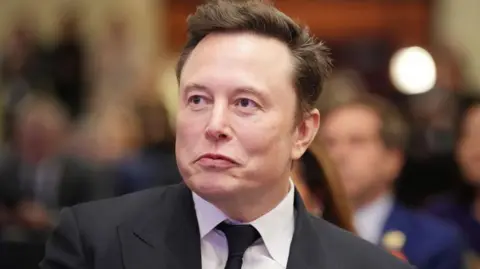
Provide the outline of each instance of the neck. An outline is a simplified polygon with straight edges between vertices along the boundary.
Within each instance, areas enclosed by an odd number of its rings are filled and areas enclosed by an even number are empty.
[[[382,197],[386,195],[390,195],[393,191],[390,189],[383,189],[381,190],[374,192],[376,193],[371,193],[368,195],[361,196],[356,199],[354,199],[353,205],[356,211],[363,207],[367,206]]]
[[[267,213],[276,207],[286,196],[290,190],[290,180],[286,180],[281,184],[277,184],[277,186],[268,188],[268,191],[263,189],[257,192],[253,192],[247,196],[243,195],[237,197],[233,197],[220,201],[213,202],[213,204],[223,212],[226,216],[235,221],[242,223],[246,223],[254,221]]]

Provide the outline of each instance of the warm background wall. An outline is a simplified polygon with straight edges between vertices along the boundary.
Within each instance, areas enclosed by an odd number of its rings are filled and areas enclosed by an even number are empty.
[[[92,44],[97,40],[104,30],[106,19],[112,14],[126,15],[134,30],[135,38],[138,45],[139,54],[152,62],[152,68],[158,68],[157,75],[157,88],[164,96],[166,104],[170,111],[176,111],[176,82],[174,77],[173,68],[175,60],[175,55],[170,55],[164,50],[165,46],[164,31],[161,21],[166,11],[164,0],[88,0],[78,1],[46,0],[3,0],[0,4],[0,49],[14,21],[23,16],[29,16],[38,26],[39,33],[46,43],[55,40],[58,23],[62,10],[69,7],[77,8],[82,18],[86,40]],[[448,0],[437,0],[437,8],[435,12],[434,37],[445,40],[464,51],[469,61],[466,71],[469,82],[480,89],[480,46],[480,37],[477,33],[480,22],[480,0],[464,0],[460,1]]]
[[[98,41],[100,36],[105,32],[107,21],[112,15],[126,16],[132,28],[136,45],[134,46],[138,54],[151,63],[154,73],[158,74],[157,89],[162,96],[166,91],[166,104],[170,111],[175,111],[176,85],[172,70],[173,62],[167,59],[173,58],[165,52],[162,23],[158,23],[164,17],[165,7],[164,1],[152,0],[90,0],[74,1],[52,0],[2,0],[0,4],[0,51],[14,23],[21,18],[28,17],[34,25],[38,25],[38,33],[43,41],[47,44],[52,43],[57,38],[58,23],[63,10],[71,8],[77,10],[80,17],[85,38],[90,47]]]
[[[480,37],[478,28],[480,25],[480,1],[476,0],[436,0],[437,6],[435,17],[435,31],[437,38],[441,38],[445,40],[462,51],[468,62],[465,70],[468,81],[477,89],[480,89]]]
[[[158,36],[156,18],[161,10],[155,7],[161,7],[161,1],[149,0],[86,0],[78,1],[44,0],[40,1],[32,0],[5,0],[0,3],[0,41],[3,41],[16,20],[25,16],[30,17],[33,22],[38,25],[39,35],[47,42],[55,40],[58,23],[63,10],[70,8],[78,10],[87,40],[94,42],[105,29],[106,21],[110,15],[117,14],[127,16],[129,21],[134,29],[135,36],[138,40],[138,44],[143,44],[139,49],[143,50],[145,54],[151,54],[156,46],[156,40]]]

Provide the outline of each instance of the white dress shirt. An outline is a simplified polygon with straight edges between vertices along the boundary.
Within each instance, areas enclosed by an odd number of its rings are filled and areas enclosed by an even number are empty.
[[[294,231],[294,187],[292,181],[290,189],[287,195],[274,209],[257,219],[249,223],[257,229],[262,238],[248,248],[244,255],[242,269],[275,269],[286,268],[292,239]],[[201,240],[201,248],[202,268],[211,269],[224,269],[228,256],[228,247],[226,238],[222,232],[215,229],[218,224],[229,219],[224,213],[210,203],[193,193],[193,196],[199,228]]]
[[[356,231],[358,232],[359,236],[368,241],[375,244],[379,243],[383,230],[385,223],[392,209],[394,202],[394,198],[390,195],[386,195],[381,197],[369,204],[361,208],[355,212],[354,220],[355,224]]]

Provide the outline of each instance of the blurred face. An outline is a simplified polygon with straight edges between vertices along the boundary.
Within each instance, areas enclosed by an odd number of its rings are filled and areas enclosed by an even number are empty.
[[[325,120],[320,131],[321,137],[324,141],[328,152],[333,160],[338,169],[347,194],[354,202],[365,201],[369,200],[387,188],[398,172],[398,155],[392,151],[387,149],[381,139],[380,134],[381,122],[375,112],[365,107],[359,106],[352,106],[338,109],[330,114]]]
[[[24,117],[19,123],[18,137],[20,149],[23,157],[30,161],[35,162],[43,158],[55,153],[62,139],[64,130],[64,126],[60,119],[54,115],[44,111],[36,111]]]
[[[477,106],[470,111],[466,116],[463,127],[463,135],[459,142],[457,149],[457,158],[464,174],[466,179],[471,183],[475,185],[480,187],[480,106]]]
[[[280,189],[288,189],[288,184],[291,162],[301,156],[314,136],[318,127],[318,111],[307,117],[298,125],[293,125],[296,109],[296,94],[292,84],[293,65],[289,49],[282,43],[274,39],[247,33],[235,33],[233,34],[210,34],[194,49],[184,67],[180,81],[179,111],[177,117],[176,155],[179,168],[185,182],[192,190],[207,200],[215,200],[240,198],[246,201],[263,196]]]

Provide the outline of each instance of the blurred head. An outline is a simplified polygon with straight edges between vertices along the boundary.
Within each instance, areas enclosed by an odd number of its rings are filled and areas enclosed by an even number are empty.
[[[288,188],[288,180],[292,161],[300,158],[314,137],[319,126],[319,113],[313,106],[321,91],[322,83],[330,67],[324,45],[312,38],[308,32],[272,6],[261,1],[249,1],[241,3],[228,1],[216,1],[201,6],[188,20],[189,39],[177,67],[177,75],[180,87],[179,109],[177,119],[176,153],[180,171],[187,185],[195,192],[211,202],[244,203],[256,203],[261,199],[266,200],[263,204],[271,203],[272,197],[283,198]]]
[[[329,153],[338,169],[347,194],[356,206],[363,204],[390,190],[403,165],[403,153],[407,143],[408,129],[400,114],[393,105],[378,97],[370,95],[363,95],[332,108],[323,114],[324,120],[320,132],[320,136],[324,142]]]
[[[27,96],[19,105],[15,119],[17,145],[23,157],[28,159],[33,162],[52,155],[58,153],[67,134],[69,122],[65,109],[53,99],[48,97],[32,96]]]
[[[113,163],[120,159],[137,150],[140,144],[141,138],[141,130],[138,117],[129,106],[121,103],[105,103],[104,107],[89,116],[86,125],[87,145],[82,145],[83,148],[89,148],[89,155],[98,161],[108,163]]]
[[[159,102],[155,102],[151,103],[147,103],[137,107],[136,111],[144,134],[144,144],[149,145],[161,143],[168,144],[173,144],[174,139],[175,135],[170,125],[168,112],[163,103]]]
[[[478,102],[469,106],[463,115],[459,129],[459,134],[457,148],[456,150],[457,160],[459,164],[465,180],[472,185],[480,188],[480,102]]]
[[[79,37],[79,30],[80,32],[78,16],[74,10],[65,10],[64,13],[64,17],[63,15],[61,19],[60,30],[61,38],[67,40],[75,39]]]

